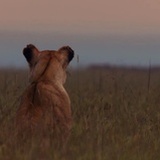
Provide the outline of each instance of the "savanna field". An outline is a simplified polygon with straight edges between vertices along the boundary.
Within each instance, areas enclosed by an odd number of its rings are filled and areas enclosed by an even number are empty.
[[[0,160],[81,160],[160,160],[160,68],[143,69],[137,68],[111,67],[92,67],[85,69],[69,70],[68,77],[65,87],[70,96],[72,105],[73,121],[73,126],[69,140],[66,146],[65,152],[54,145],[48,149],[43,151],[43,157],[35,140],[33,139],[31,143],[26,143],[21,146],[14,142],[16,141],[14,134],[14,119],[21,95],[28,83],[28,71],[15,69],[0,69]]]

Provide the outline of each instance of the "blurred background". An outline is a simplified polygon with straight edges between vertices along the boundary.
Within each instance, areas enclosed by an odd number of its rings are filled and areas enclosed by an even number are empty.
[[[33,0],[35,1],[27,0],[16,0],[12,1],[6,0],[0,0],[0,67],[26,67],[27,64],[22,54],[22,50],[27,44],[31,43],[37,46],[40,50],[51,49],[57,49],[64,45],[68,45],[72,47],[80,58],[79,65],[84,66],[88,66],[92,64],[103,64],[148,67],[149,65],[156,66],[160,64],[160,23],[159,19],[160,11],[160,0],[114,0],[87,0],[83,1],[69,0],[65,1],[59,0],[47,0],[43,1]],[[77,62],[76,57],[70,65],[76,68]]]

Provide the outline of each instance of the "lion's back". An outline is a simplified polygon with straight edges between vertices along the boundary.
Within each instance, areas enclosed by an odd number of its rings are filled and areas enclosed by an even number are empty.
[[[48,125],[52,130],[56,127],[58,126],[60,130],[69,131],[71,126],[71,120],[72,122],[71,115],[70,102],[67,96],[64,92],[56,89],[51,85],[47,84],[40,82],[42,83],[37,84],[33,84],[31,85],[27,88],[22,96],[20,106],[17,112],[17,117],[16,119],[17,125],[20,129],[24,131],[27,129],[32,130],[39,129],[43,128],[45,130]]]

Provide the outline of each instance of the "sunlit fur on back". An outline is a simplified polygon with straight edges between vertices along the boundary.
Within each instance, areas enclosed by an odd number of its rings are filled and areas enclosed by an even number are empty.
[[[20,105],[17,112],[16,123],[18,130],[20,134],[28,135],[33,134],[49,134],[58,135],[61,139],[65,139],[69,134],[71,127],[72,120],[71,113],[70,100],[68,95],[66,91],[63,86],[66,80],[66,69],[69,63],[74,56],[74,52],[69,46],[65,46],[56,51],[47,50],[43,51],[39,51],[34,45],[31,44],[24,48],[23,53],[26,59],[29,64],[30,70],[29,84],[22,96]]]

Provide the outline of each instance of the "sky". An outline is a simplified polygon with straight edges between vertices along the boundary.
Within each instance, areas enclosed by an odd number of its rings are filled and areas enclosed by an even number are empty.
[[[33,43],[42,50],[45,49],[57,49],[63,45],[70,45],[75,50],[76,56],[79,55],[81,65],[87,65],[95,63],[103,63],[131,65],[148,65],[150,60],[155,65],[160,65],[160,22],[159,18],[160,12],[160,0],[98,0],[83,0],[79,1],[75,0],[47,0],[43,1],[37,0],[15,0],[11,1],[7,0],[1,0],[0,3],[0,66],[12,66],[12,65],[20,67],[27,65],[22,55],[22,51],[26,44]],[[76,57],[72,64],[76,66]]]

